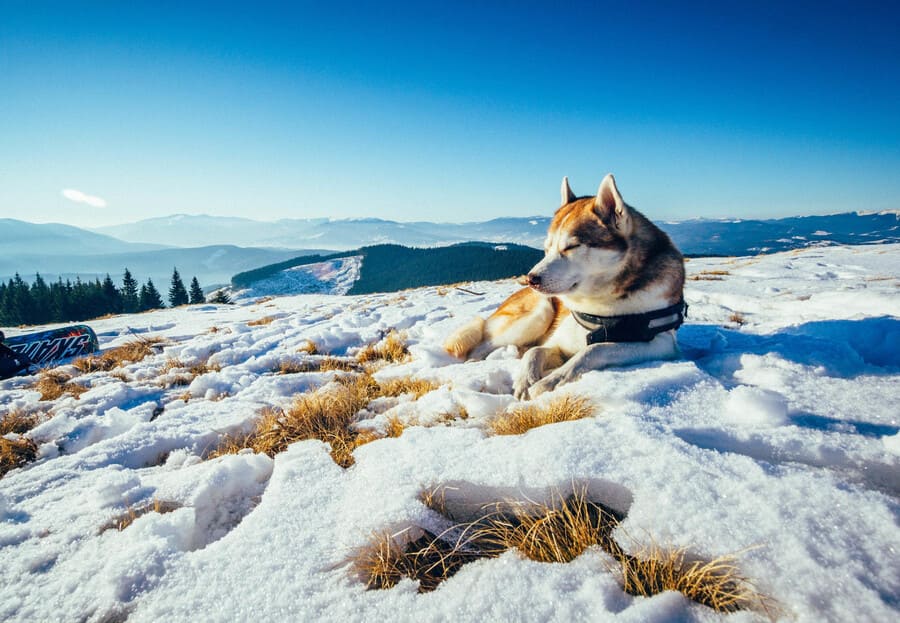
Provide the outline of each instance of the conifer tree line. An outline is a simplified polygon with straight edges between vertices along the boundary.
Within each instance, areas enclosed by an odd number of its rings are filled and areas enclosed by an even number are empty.
[[[47,283],[40,274],[36,274],[34,282],[29,285],[17,274],[6,283],[0,282],[0,326],[32,325],[56,322],[81,321],[109,314],[133,313],[165,307],[162,296],[150,278],[141,286],[126,267],[120,287],[115,284],[108,273],[104,280],[84,281],[77,277],[74,283],[70,280]],[[170,306],[204,303],[206,298],[196,277],[191,280],[190,289],[186,288],[176,267],[172,276],[167,298]]]

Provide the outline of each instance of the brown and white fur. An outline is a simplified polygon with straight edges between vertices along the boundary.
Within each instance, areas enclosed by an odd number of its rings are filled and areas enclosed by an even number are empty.
[[[456,357],[482,358],[497,348],[512,344],[525,349],[521,371],[514,384],[516,398],[534,397],[575,379],[586,371],[676,357],[678,353],[674,329],[658,334],[649,342],[638,342],[586,344],[587,330],[574,319],[570,310],[601,316],[615,316],[655,311],[678,303],[683,297],[684,260],[668,236],[639,212],[624,202],[610,173],[603,180],[596,196],[576,198],[564,177],[561,189],[562,206],[555,212],[545,243],[545,256],[527,275],[528,287],[513,294],[487,319],[476,318],[458,330],[445,341],[444,348]]]

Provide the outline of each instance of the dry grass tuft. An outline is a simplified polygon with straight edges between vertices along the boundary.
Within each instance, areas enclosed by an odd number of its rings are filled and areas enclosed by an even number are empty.
[[[507,413],[498,414],[489,422],[488,427],[490,432],[497,435],[518,435],[540,426],[591,417],[596,411],[595,406],[585,398],[568,395],[553,399],[545,404],[533,404],[518,407]]]
[[[747,322],[746,318],[742,314],[738,312],[733,312],[729,317],[729,322],[742,326]]]
[[[331,371],[338,371],[351,372],[359,370],[358,364],[354,361],[350,359],[342,358],[331,356],[326,356],[318,363],[318,370],[322,372]]]
[[[400,437],[407,426],[396,416],[387,417],[386,436],[392,438]]]
[[[298,353],[306,353],[310,355],[315,355],[319,354],[319,350],[317,346],[314,342],[310,340],[306,340],[304,344],[300,346],[297,350]]]
[[[376,533],[370,543],[355,555],[353,561],[353,567],[369,589],[386,589],[395,586],[408,572],[408,563],[404,550],[396,541],[391,533]]]
[[[88,355],[72,361],[72,365],[82,373],[89,373],[99,371],[108,371],[128,363],[136,363],[157,352],[157,346],[165,341],[160,338],[139,338],[121,346],[106,351],[98,355]]]
[[[396,362],[403,362],[409,355],[409,351],[403,338],[395,331],[391,331],[385,338],[378,342],[368,345],[357,354],[357,360],[362,363],[379,361]]]
[[[37,445],[29,438],[22,436],[15,439],[10,439],[6,437],[0,436],[0,477],[3,477],[8,471],[22,466],[36,459],[37,455]]]
[[[620,564],[624,591],[637,596],[650,596],[670,590],[678,591],[694,601],[707,606],[719,612],[731,612],[753,608],[758,605],[765,607],[764,599],[753,590],[744,578],[740,576],[734,556],[724,556],[708,561],[687,561],[685,549],[665,550],[654,545],[637,556],[632,556],[621,553],[612,553]]]
[[[388,533],[377,534],[370,544],[358,552],[353,561],[353,567],[366,584],[368,589],[385,589],[393,587],[405,576],[419,581],[419,593],[434,591],[441,582],[455,574],[466,563],[480,557],[477,552],[466,550],[427,531],[423,531],[422,536],[403,547],[399,545],[394,536]]]
[[[274,371],[278,374],[290,374],[314,372],[323,372],[332,371],[351,372],[359,370],[359,365],[356,361],[349,359],[329,356],[324,357],[317,361],[309,360],[298,361],[289,359],[284,360],[280,362],[278,368]]]
[[[169,358],[162,367],[161,372],[170,375],[160,380],[160,385],[166,388],[185,386],[189,385],[195,378],[204,374],[215,371],[219,371],[222,368],[216,364],[209,364],[207,359],[189,366],[177,358]],[[180,369],[182,371],[171,374],[169,374]]]
[[[0,477],[12,470],[36,459],[37,453],[37,446],[30,438],[22,436],[46,419],[46,414],[28,413],[20,409],[14,409],[0,419]]]
[[[688,561],[685,549],[665,550],[655,546],[635,555],[626,554],[612,535],[622,517],[612,510],[589,500],[585,490],[581,489],[566,497],[558,494],[547,503],[528,503],[509,501],[484,508],[488,512],[476,520],[456,524],[439,536],[424,532],[423,536],[402,548],[391,534],[380,534],[354,558],[353,565],[369,588],[391,588],[405,575],[420,581],[420,592],[432,590],[470,560],[497,556],[513,547],[530,559],[548,563],[568,563],[591,547],[599,546],[616,561],[615,571],[621,576],[624,591],[633,595],[648,596],[669,590],[679,591],[692,600],[721,612],[731,612],[760,606],[768,612],[766,601],[740,576],[733,557],[727,556],[708,561]],[[442,486],[423,490],[419,498],[426,506],[452,520],[447,513]],[[457,535],[453,543],[445,536],[449,534]]]
[[[478,522],[472,538],[482,551],[495,554],[514,548],[530,559],[540,562],[563,563],[573,560],[591,546],[601,545],[607,552],[614,543],[611,534],[620,520],[609,510],[588,500],[585,491],[579,491],[564,499],[560,496],[545,504],[508,503]]]
[[[330,443],[332,447],[332,458],[341,466],[348,467],[354,463],[352,452],[359,445],[371,440],[368,435],[362,435],[351,427],[355,420],[356,413],[368,404],[378,387],[371,378],[364,375],[357,376],[344,378],[319,390],[299,396],[287,410],[267,409],[263,410],[254,430],[247,435],[237,438],[226,438],[212,455],[216,456],[236,452],[244,448],[272,456],[286,449],[289,444],[301,440],[316,439]]]
[[[723,277],[730,275],[730,272],[726,270],[705,270],[688,277],[689,280],[698,281],[704,280],[711,281],[719,281],[723,280]]]
[[[100,355],[87,355],[74,360],[71,365],[84,374],[100,371],[107,371],[113,369],[116,364],[112,359],[106,358]]]
[[[274,316],[265,316],[255,320],[248,321],[246,326],[260,326],[267,325],[273,322],[277,318]]]
[[[352,452],[360,446],[385,437],[371,430],[358,431],[354,426],[357,413],[364,408],[375,398],[386,395],[385,390],[371,375],[364,373],[339,375],[333,383],[313,392],[304,393],[297,397],[288,409],[267,408],[261,412],[251,433],[224,437],[208,458],[235,453],[247,448],[271,456],[283,451],[293,442],[311,439],[316,439],[330,443],[332,450],[331,455],[337,464],[347,468],[355,463]],[[396,418],[388,419],[387,436],[393,437],[401,435],[405,425]],[[410,379],[410,387],[423,388]]]
[[[44,415],[32,414],[20,409],[15,409],[2,416],[0,420],[0,436],[11,434],[23,434],[29,431],[40,423],[45,417]]]
[[[151,512],[161,514],[165,514],[181,508],[181,504],[155,499],[152,502],[141,505],[133,506],[129,506],[124,513],[104,526],[101,530],[101,532],[111,529],[115,529],[121,531],[133,524],[138,518]]]
[[[379,394],[383,396],[396,397],[405,394],[413,394],[416,399],[440,387],[438,383],[428,380],[408,377],[390,379],[379,383],[380,390]]]
[[[55,400],[68,393],[76,399],[90,388],[72,382],[72,375],[56,370],[45,369],[40,372],[38,380],[33,383],[30,387],[41,392],[41,401]]]

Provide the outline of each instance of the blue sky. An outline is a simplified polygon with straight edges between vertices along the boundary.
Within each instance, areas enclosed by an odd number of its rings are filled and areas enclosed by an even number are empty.
[[[0,2],[0,217],[96,226],[176,213],[200,213],[268,219],[316,217],[454,221],[549,214],[557,207],[559,180],[567,174],[577,194],[594,193],[604,173],[613,172],[626,199],[652,218],[761,217],[900,208],[900,9],[895,2],[589,3],[564,8],[554,3],[509,2],[361,3],[84,3]]]

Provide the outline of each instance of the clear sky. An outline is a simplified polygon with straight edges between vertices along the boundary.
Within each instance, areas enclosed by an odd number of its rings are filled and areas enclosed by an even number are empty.
[[[176,213],[200,213],[268,219],[316,217],[454,221],[549,214],[557,207],[560,178],[568,174],[576,194],[594,193],[604,173],[614,172],[625,199],[652,218],[757,217],[900,208],[900,2],[590,2],[567,8],[556,2],[289,3],[0,1],[0,217],[96,226]]]

